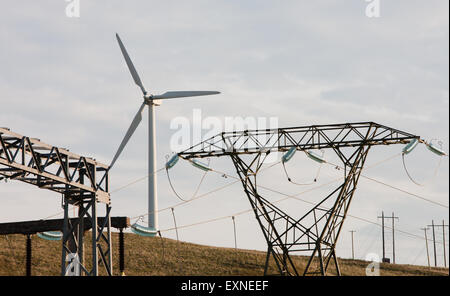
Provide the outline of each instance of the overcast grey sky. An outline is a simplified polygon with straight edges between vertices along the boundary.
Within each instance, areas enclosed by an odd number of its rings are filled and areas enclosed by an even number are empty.
[[[363,0],[279,1],[97,1],[81,0],[80,18],[68,18],[65,13],[67,2],[62,0],[20,1],[0,1],[0,124],[18,133],[109,163],[142,100],[140,92],[131,79],[114,36],[118,32],[126,46],[146,87],[153,93],[185,89],[222,91],[220,96],[167,101],[157,108],[158,168],[164,164],[166,155],[170,154],[171,120],[181,115],[192,119],[193,109],[201,109],[202,117],[216,117],[222,121],[227,117],[277,117],[281,127],[344,122],[373,121],[418,135],[425,139],[441,139],[448,152],[449,136],[449,55],[449,2],[445,0],[380,0],[380,18],[368,18],[365,13],[367,2]],[[448,219],[448,208],[439,207],[362,178],[349,213],[375,221],[382,210],[399,215],[398,228],[422,236],[420,228],[436,220]],[[432,176],[439,159],[421,145],[407,159],[411,173],[426,185],[421,188],[410,181],[404,171],[400,157],[364,172],[369,176],[448,205],[449,197],[449,174],[448,158],[443,158],[437,177]],[[17,182],[0,183],[0,222],[40,219],[60,211],[60,196]],[[185,225],[250,209],[239,183],[211,195],[175,209],[178,225]],[[147,152],[147,114],[110,175],[112,190],[146,175]],[[351,257],[349,230],[355,230],[356,256],[363,259],[369,251],[381,254],[381,231],[379,227],[350,218],[346,221],[338,249],[338,256]],[[180,230],[180,239],[196,243],[230,247],[234,246],[231,218]],[[137,216],[146,212],[146,182],[142,181],[112,195],[113,215]],[[236,218],[239,248],[266,250],[265,242],[253,216],[249,213]],[[397,263],[426,264],[424,240],[397,234]],[[188,196],[194,192],[202,174],[182,161],[172,172],[176,189]],[[265,185],[293,195],[309,188],[292,185],[287,182],[279,165],[260,176]],[[299,153],[289,165],[291,174],[301,180],[310,180],[318,168]],[[165,174],[158,174],[160,209],[180,202],[170,190]],[[367,166],[400,152],[401,146],[374,148],[369,155]],[[232,181],[209,173],[199,193],[204,193]],[[278,204],[297,218],[309,209],[307,204],[292,200]],[[230,159],[213,159],[211,166],[234,175]],[[317,183],[322,185],[339,174],[331,168],[324,168]],[[330,187],[303,195],[304,200],[316,201],[334,188]],[[160,212],[160,229],[173,228],[170,211]],[[264,192],[272,201],[283,197]],[[174,239],[176,233],[172,231],[163,234]]]

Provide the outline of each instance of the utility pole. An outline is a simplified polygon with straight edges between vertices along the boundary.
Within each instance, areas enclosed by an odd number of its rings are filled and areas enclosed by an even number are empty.
[[[348,232],[352,233],[351,234],[352,248],[352,257],[353,261],[355,259],[354,250],[354,232],[355,232],[357,231],[352,230]]]
[[[428,267],[430,267],[430,263],[429,250],[428,245],[427,232],[428,228],[424,227],[426,228],[421,228],[421,230],[424,230],[425,238],[426,247],[427,257]]]
[[[443,247],[444,263],[444,267],[447,267],[446,251],[445,246],[445,227],[447,227],[450,225],[445,225],[445,221],[443,219],[442,224],[443,225],[436,225],[434,224],[434,220],[432,220],[432,224],[433,225],[428,225],[429,228],[431,226],[433,231],[433,239],[434,251],[434,255],[435,267],[437,267],[437,261],[436,248],[435,231],[435,227],[442,227],[443,235]]]
[[[396,218],[393,211],[392,216],[393,217],[384,216],[384,210],[381,217],[377,217],[382,219],[382,232],[383,252],[383,257],[382,262],[386,262],[389,263],[389,259],[385,257],[385,238],[384,234],[385,232],[384,230],[385,226],[384,219],[392,219],[392,235],[393,255],[393,263],[395,264],[396,261],[395,258],[395,219],[399,219],[397,216]]]
[[[447,263],[446,255],[445,242],[446,244],[445,233],[445,227],[447,227],[450,225],[445,225],[445,221],[443,219],[442,223],[443,237],[443,243],[444,259],[444,267],[447,267],[446,263]]]
[[[383,251],[382,262],[386,262],[389,260],[386,260],[385,251],[385,239],[384,232],[385,234],[384,230],[385,226],[384,225],[384,211],[382,211],[382,216],[377,218],[381,218],[382,220],[382,245]]]
[[[397,216],[396,218],[393,211],[392,213],[392,217],[390,217],[392,220],[392,237],[393,243],[392,241],[393,247],[393,261],[394,265],[396,263],[395,256],[395,222],[394,224],[395,219],[399,219]]]
[[[437,267],[437,263],[436,250],[436,246],[435,233],[435,229],[434,220],[432,220],[432,225],[428,225],[428,227],[432,226],[433,239],[434,253],[434,257],[435,267]]]
[[[234,233],[235,248],[237,251],[237,242],[236,231],[235,216],[232,216],[233,225]]]

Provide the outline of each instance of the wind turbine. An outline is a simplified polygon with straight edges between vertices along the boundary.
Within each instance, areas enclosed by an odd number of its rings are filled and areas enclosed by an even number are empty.
[[[155,123],[155,106],[161,106],[161,100],[168,99],[187,97],[201,96],[218,94],[221,92],[213,91],[169,91],[159,95],[155,95],[147,93],[133,64],[118,34],[116,33],[117,40],[126,63],[135,83],[142,91],[144,100],[139,109],[125,135],[110,165],[109,169],[111,169],[117,160],[129,140],[142,120],[142,114],[145,107],[148,106],[149,115],[148,122],[148,131],[149,135],[148,142],[148,171],[149,175],[148,182],[148,230],[151,234],[156,235],[158,229],[157,200],[157,180],[155,172],[156,172],[156,146]]]

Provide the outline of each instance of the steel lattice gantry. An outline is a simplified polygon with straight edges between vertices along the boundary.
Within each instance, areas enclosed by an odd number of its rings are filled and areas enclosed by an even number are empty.
[[[46,144],[37,139],[23,136],[13,132],[6,128],[0,128],[0,179],[19,180],[39,187],[63,194],[64,220],[62,246],[61,274],[73,273],[73,267],[78,267],[74,262],[79,261],[81,270],[75,274],[99,275],[99,263],[103,265],[107,274],[112,276],[112,256],[111,223],[110,213],[111,209],[110,196],[108,192],[108,166],[100,163],[94,159],[77,155],[66,149],[60,148]],[[92,260],[89,270],[84,264],[83,239],[85,218],[89,220],[92,227]],[[105,204],[105,219],[97,219],[97,203]],[[78,219],[69,219],[69,204],[78,207]]]
[[[373,145],[405,144],[420,137],[372,122],[361,123],[352,123],[311,126],[221,133],[190,148],[177,154],[182,158],[189,160],[196,158],[228,156],[232,159],[256,218],[267,242],[268,248],[264,275],[268,273],[269,259],[273,259],[281,275],[301,275],[295,265],[290,254],[296,252],[307,252],[311,255],[302,275],[326,275],[330,267],[334,265],[336,274],[341,275],[335,250],[337,242],[369,150]],[[275,151],[285,152],[294,147],[300,151],[305,151],[317,149],[332,149],[343,163],[344,179],[341,185],[334,190],[299,219],[295,219],[260,195],[257,186],[257,175],[268,154]]]

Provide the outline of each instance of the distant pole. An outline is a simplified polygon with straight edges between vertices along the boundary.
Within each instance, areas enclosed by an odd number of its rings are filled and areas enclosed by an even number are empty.
[[[434,219],[433,221],[432,219],[432,223],[431,227],[432,225],[433,238],[434,254],[435,267],[437,267],[437,263],[436,248],[435,231]]]
[[[385,220],[384,214],[384,210],[382,213],[382,236],[383,252],[383,261],[386,258],[385,253],[385,229],[384,218]]]
[[[26,236],[26,276],[31,276],[31,272],[32,250],[32,245],[31,236],[32,235],[28,234]]]
[[[382,239],[383,255],[382,262],[384,262],[386,257],[385,254],[385,240],[384,231],[385,233],[384,228],[385,228],[384,221],[385,217],[384,216],[384,211],[382,211],[382,216],[377,218],[381,218],[382,220]]]
[[[177,240],[177,242],[179,242],[179,238],[177,225],[174,211],[174,210],[173,206],[171,209],[174,223],[175,227],[176,234]]]
[[[233,226],[234,231],[234,235],[235,249],[237,249],[237,244],[236,229],[235,220],[235,216],[232,216]]]
[[[424,230],[425,238],[426,247],[427,257],[428,267],[430,267],[430,263],[429,250],[428,246],[427,231],[428,228],[421,228],[421,230]]]
[[[123,276],[125,275],[125,257],[124,252],[125,248],[124,243],[124,237],[123,228],[120,228],[119,231],[119,265],[120,275]]]
[[[354,250],[354,232],[357,232],[353,230],[351,230],[350,233],[351,233],[352,249],[352,257],[353,261],[355,259]]]
[[[396,259],[395,254],[395,224],[394,222],[396,218],[398,221],[398,217],[395,217],[394,212],[392,212],[392,237],[393,243],[392,241],[393,247],[393,261],[394,265],[396,262],[395,257]]]
[[[444,267],[447,267],[446,262],[447,264],[446,254],[445,241],[446,243],[445,236],[445,227],[449,225],[445,225],[445,221],[443,219],[442,223],[443,239],[443,248],[444,254],[443,252],[444,256]]]

